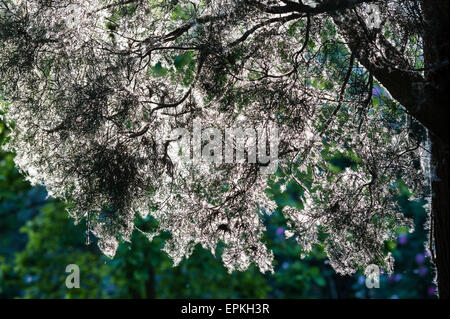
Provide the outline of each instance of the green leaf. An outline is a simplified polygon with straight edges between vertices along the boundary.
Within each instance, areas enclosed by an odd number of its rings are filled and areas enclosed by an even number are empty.
[[[179,55],[173,57],[173,61],[176,69],[178,70],[176,71],[182,71],[186,65],[187,65],[193,60],[191,52],[189,52]]]
[[[162,77],[166,76],[169,71],[168,69],[163,67],[160,61],[156,65],[151,68],[152,70],[152,75],[156,77]]]

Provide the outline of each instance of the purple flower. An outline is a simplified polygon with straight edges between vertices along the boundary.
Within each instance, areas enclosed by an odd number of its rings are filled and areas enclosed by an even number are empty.
[[[423,264],[425,260],[425,258],[424,254],[419,253],[419,254],[416,255],[415,258],[416,263],[420,265],[421,264]]]
[[[424,254],[426,258],[430,258],[431,256],[430,251],[429,250],[425,250]]]
[[[375,97],[381,96],[383,94],[383,90],[380,87],[376,86],[374,87],[373,87],[372,91],[372,95]]]
[[[419,275],[421,276],[425,276],[427,274],[428,270],[425,266],[421,266],[418,271]]]
[[[397,282],[401,280],[403,276],[400,274],[396,274],[394,278],[395,281]]]
[[[389,275],[387,279],[388,282],[390,283],[394,282],[395,278],[395,276],[393,276]]]
[[[400,245],[404,245],[408,242],[408,238],[407,234],[399,234],[398,237],[398,242]]]
[[[280,236],[284,235],[284,231],[285,231],[283,227],[278,227],[276,230],[276,235]]]
[[[436,287],[434,286],[429,286],[427,291],[429,295],[435,295],[436,293]]]

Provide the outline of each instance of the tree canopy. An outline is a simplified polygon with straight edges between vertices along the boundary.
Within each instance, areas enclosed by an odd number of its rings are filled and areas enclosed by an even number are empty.
[[[409,235],[406,229],[399,227],[397,240],[388,242],[387,246],[395,258],[394,274],[380,274],[380,289],[367,289],[363,272],[359,272],[352,276],[340,276],[333,271],[321,246],[316,246],[306,259],[299,259],[300,248],[293,238],[286,238],[284,221],[280,209],[286,205],[295,203],[296,197],[285,196],[290,192],[276,198],[279,209],[266,218],[265,244],[274,252],[274,274],[262,274],[252,265],[244,272],[235,271],[230,275],[220,261],[220,253],[213,257],[208,250],[197,248],[191,257],[182,261],[177,268],[173,268],[171,260],[161,249],[168,234],[157,237],[150,243],[140,233],[134,232],[131,243],[121,243],[115,256],[111,259],[99,253],[95,239],[87,246],[85,236],[86,223],[74,224],[65,211],[65,205],[56,199],[46,197],[45,187],[40,186],[30,187],[14,166],[13,155],[0,150],[0,299],[5,298],[368,298],[435,298],[436,289],[432,282],[434,276],[429,256],[424,250],[423,244],[428,235],[422,226],[428,214],[423,207],[423,199],[411,201],[411,195],[404,187],[398,200],[403,212],[409,217],[414,217],[415,231]],[[64,284],[67,276],[64,268],[69,264],[78,264],[81,272],[80,289],[67,289]],[[154,222],[140,218],[137,225],[142,229],[151,229]],[[0,120],[0,145],[8,133]]]
[[[133,231],[142,232],[150,240],[163,233],[171,234],[163,248],[176,264],[190,256],[197,243],[214,254],[219,243],[225,245],[221,256],[227,270],[245,270],[254,262],[262,272],[273,270],[273,254],[264,243],[264,216],[273,212],[277,201],[288,193],[296,195],[296,200],[282,211],[291,235],[296,239],[304,256],[317,244],[323,245],[334,269],[341,274],[352,274],[360,267],[375,263],[392,272],[393,260],[385,245],[396,237],[396,227],[403,226],[412,231],[413,222],[404,216],[396,199],[401,189],[407,189],[417,196],[429,196],[429,150],[423,125],[444,140],[446,134],[439,125],[428,125],[434,120],[423,106],[423,96],[439,99],[433,87],[424,89],[423,33],[427,28],[421,1],[375,1],[351,0],[329,1],[220,0],[216,1],[138,0],[119,1],[69,0],[24,1],[0,0],[0,88],[7,120],[12,129],[7,146],[16,153],[16,163],[31,182],[45,185],[50,195],[67,200],[70,214],[78,222],[85,220],[89,232],[98,237],[98,245],[107,256],[114,257],[120,240],[131,241]],[[170,134],[179,128],[194,131],[196,119],[205,127],[223,130],[230,127],[258,129],[270,136],[277,130],[279,138],[277,158],[270,158],[278,170],[270,175],[260,173],[265,162],[190,161],[183,157],[196,147],[192,139],[183,144]],[[134,222],[138,216],[156,219],[155,226],[149,230],[140,229]],[[203,139],[212,139],[211,133],[203,131]],[[255,143],[249,136],[244,143]]]

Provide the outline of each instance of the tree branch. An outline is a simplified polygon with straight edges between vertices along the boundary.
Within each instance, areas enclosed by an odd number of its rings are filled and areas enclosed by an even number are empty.
[[[358,19],[356,12],[347,11],[345,14],[337,14],[333,15],[333,19],[343,37],[346,41],[350,50],[356,54],[356,58],[389,92],[396,101],[406,108],[407,112],[424,125],[430,131],[444,141],[448,143],[448,130],[447,117],[444,113],[444,109],[438,105],[439,92],[426,81],[419,72],[414,72],[406,59],[382,34],[378,32],[369,36],[363,31],[368,29],[362,20]],[[386,58],[375,54],[378,52],[382,52]]]
[[[261,10],[268,13],[279,14],[296,12],[301,13],[307,13],[313,15],[324,13],[330,13],[334,11],[347,9],[352,8],[360,4],[365,3],[370,3],[380,1],[378,0],[325,0],[321,2],[321,3],[314,7],[306,5],[300,2],[286,1],[281,1],[287,5],[281,6],[267,6],[257,1],[251,1],[250,3],[254,5]]]

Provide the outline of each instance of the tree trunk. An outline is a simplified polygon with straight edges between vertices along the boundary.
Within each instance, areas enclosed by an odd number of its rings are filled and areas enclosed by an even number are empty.
[[[432,180],[431,184],[432,190],[432,214],[431,218],[432,228],[431,230],[434,241],[434,248],[435,252],[434,261],[436,266],[439,298],[448,298],[449,296],[449,220],[449,199],[448,172],[449,150],[448,144],[442,142],[435,137],[431,138],[432,144]]]
[[[423,9],[426,26],[424,32],[424,57],[426,86],[425,93],[426,100],[431,102],[427,105],[430,115],[439,117],[433,110],[448,109],[449,105],[449,87],[448,83],[449,75],[448,59],[449,51],[449,22],[448,18],[449,0],[423,1]],[[431,218],[435,255],[435,263],[437,271],[438,290],[440,298],[449,298],[449,292],[449,207],[448,169],[449,155],[448,119],[446,115],[444,126],[441,130],[445,135],[437,136],[431,133],[432,151],[431,187],[432,191],[432,214]]]

